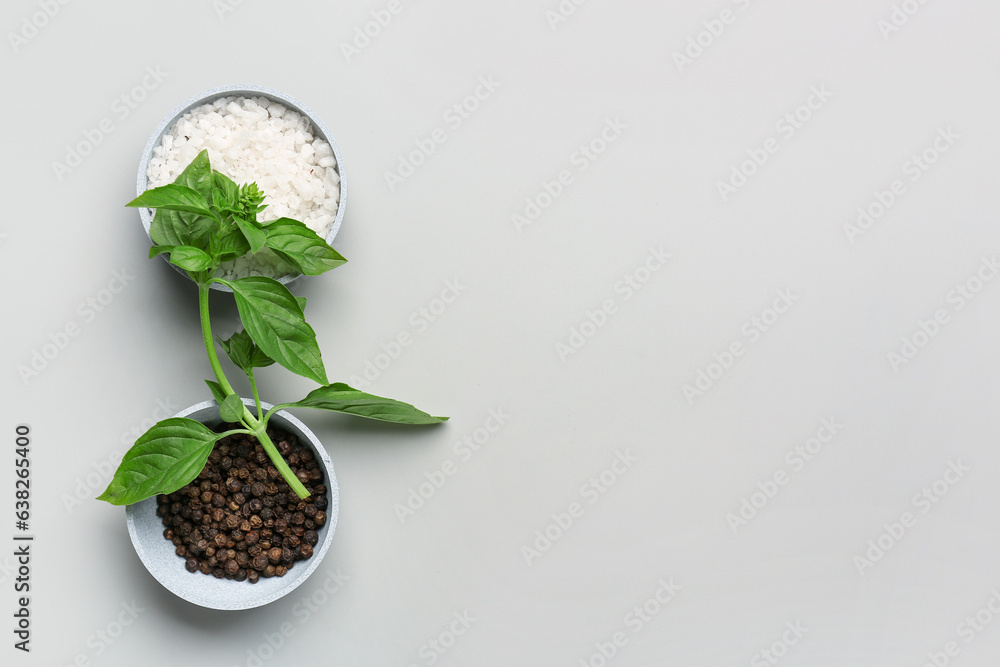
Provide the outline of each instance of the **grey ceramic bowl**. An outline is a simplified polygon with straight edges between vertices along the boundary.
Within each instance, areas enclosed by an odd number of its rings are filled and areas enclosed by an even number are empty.
[[[126,522],[133,545],[142,563],[157,581],[174,594],[196,605],[216,610],[240,610],[258,607],[274,601],[288,594],[300,585],[316,570],[329,548],[336,528],[339,510],[339,489],[331,459],[316,437],[301,421],[284,411],[277,411],[269,422],[296,435],[301,443],[308,445],[322,464],[326,477],[325,483],[328,489],[327,523],[318,531],[319,539],[312,558],[296,562],[284,577],[261,578],[257,584],[217,578],[199,573],[189,573],[185,568],[185,560],[175,554],[175,546],[163,536],[164,527],[161,518],[156,515],[156,497],[126,507]],[[183,410],[175,417],[188,417],[213,427],[221,422],[216,401],[206,401]],[[243,399],[245,404],[251,407],[255,404],[249,399]],[[267,411],[272,405],[261,403]]]
[[[238,96],[249,97],[265,97],[299,113],[310,121],[319,136],[331,146],[337,163],[336,167],[340,177],[340,195],[337,212],[332,227],[325,241],[331,245],[340,228],[345,214],[347,198],[347,181],[342,154],[339,147],[326,125],[307,107],[297,100],[278,91],[268,88],[249,85],[231,85],[211,89],[189,99],[168,114],[154,130],[142,154],[137,175],[137,197],[148,189],[148,167],[155,148],[160,145],[163,137],[179,118],[191,110],[222,97]],[[153,213],[149,208],[139,208],[139,215],[148,237]],[[300,276],[285,276],[279,280],[284,284],[297,280]],[[232,291],[227,287],[213,283],[212,289],[227,292]],[[172,265],[177,271],[184,273]]]

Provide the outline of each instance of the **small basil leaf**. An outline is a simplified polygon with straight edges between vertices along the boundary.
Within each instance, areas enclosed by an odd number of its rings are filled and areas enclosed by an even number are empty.
[[[420,410],[409,404],[359,391],[343,383],[333,383],[310,392],[303,400],[278,406],[284,408],[306,407],[344,413],[377,420],[402,424],[419,425],[434,424],[446,421],[448,417],[436,417]]]
[[[266,367],[272,365],[275,361],[268,357],[253,341],[244,329],[235,333],[227,340],[216,338],[231,361],[248,375],[253,368]]]
[[[268,237],[260,228],[253,223],[238,217],[234,219],[240,231],[249,243],[251,252],[257,253],[265,246]]]
[[[213,174],[213,187],[222,192],[222,200],[214,199],[214,204],[218,207],[225,205],[234,208],[238,206],[239,196],[239,187],[223,173],[216,171]]]
[[[182,269],[193,272],[206,270],[213,267],[214,263],[213,258],[207,253],[201,249],[190,246],[176,246],[170,250],[170,262]]]
[[[266,354],[258,347],[254,345],[254,351],[250,361],[251,368],[260,368],[267,367],[274,364],[276,362]]]
[[[232,362],[246,373],[251,367],[251,360],[255,347],[254,343],[250,337],[246,332],[242,330],[233,334],[230,338],[225,340],[218,338],[218,342]]]
[[[294,373],[323,384],[328,382],[314,331],[305,321],[301,307],[286,287],[274,279],[262,277],[251,277],[232,281],[219,279],[215,281],[228,286],[233,290],[240,317],[247,332],[256,344],[266,355]]]
[[[250,246],[246,239],[240,230],[236,229],[223,236],[218,242],[216,248],[220,261],[229,261],[245,255],[250,251]]]
[[[214,217],[204,196],[195,190],[182,185],[169,184],[161,187],[148,190],[127,205],[129,207],[143,207],[181,211],[210,217]]]
[[[210,380],[205,380],[205,381],[217,403],[222,404],[225,399],[226,395],[221,386],[217,382]]]
[[[149,258],[151,259],[161,254],[168,253],[172,251],[177,246],[171,245],[155,245],[150,247],[149,252]]]
[[[196,157],[175,180],[175,184],[187,187],[201,194],[207,201],[212,194],[213,186],[213,176],[207,148],[200,152]]]
[[[234,394],[229,394],[220,405],[219,411],[220,417],[223,421],[232,423],[239,422],[243,414],[244,409],[244,405],[240,397]]]
[[[98,499],[117,505],[125,505],[135,503],[158,494],[172,493],[195,479],[203,469],[215,442],[226,435],[215,433],[199,422],[185,418],[169,418],[156,424],[136,440],[135,444],[124,456],[108,487]]]
[[[277,254],[294,265],[305,275],[318,275],[344,264],[347,260],[302,222],[288,218],[280,218],[266,224],[263,229],[267,236],[266,245]]]

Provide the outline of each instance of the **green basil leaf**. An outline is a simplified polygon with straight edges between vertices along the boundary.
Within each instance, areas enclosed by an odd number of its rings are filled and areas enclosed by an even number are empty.
[[[172,493],[195,479],[203,469],[215,442],[226,435],[215,433],[199,422],[185,418],[169,418],[156,424],[140,437],[124,456],[108,487],[98,499],[117,505],[125,505],[135,503],[158,494]]]
[[[204,149],[196,157],[175,180],[175,184],[187,187],[199,193],[208,201],[214,188],[212,171],[209,159],[208,150]]]
[[[258,226],[251,222],[238,217],[234,219],[239,229],[250,245],[251,252],[256,253],[260,251],[265,245],[268,237]]]
[[[419,425],[434,424],[447,421],[448,417],[436,417],[420,410],[409,404],[394,400],[373,395],[354,389],[343,383],[333,383],[310,392],[305,398],[294,403],[283,404],[277,408],[293,408],[297,407],[312,408],[344,413],[377,420],[402,424]]]
[[[148,190],[127,205],[129,207],[143,207],[172,210],[187,212],[214,218],[207,201],[199,192],[183,185],[169,184],[161,187]]]
[[[272,359],[258,347],[254,345],[254,351],[250,361],[251,368],[260,368],[267,367],[274,364],[276,362]]]
[[[231,361],[248,375],[253,368],[266,367],[273,364],[274,360],[269,358],[253,341],[244,329],[235,333],[227,340],[216,338]]]
[[[304,312],[307,301],[307,297],[298,296],[294,296],[300,308]]]
[[[217,403],[222,404],[226,397],[226,395],[220,384],[211,380],[205,380]]]
[[[328,382],[314,331],[305,321],[302,309],[287,288],[274,279],[263,277],[250,277],[232,281],[216,279],[219,283],[229,286],[233,290],[241,320],[247,333],[266,355],[294,373],[323,384]]]
[[[213,267],[215,263],[211,255],[196,247],[183,245],[174,247],[170,251],[170,262],[182,269],[193,272],[206,270]]]
[[[192,245],[203,249],[207,245],[205,241],[209,233],[216,228],[217,221],[210,217],[166,209],[158,209],[155,213],[151,222],[150,235],[154,242],[161,245]]]
[[[155,245],[150,247],[149,252],[149,258],[151,259],[161,254],[168,253],[172,251],[177,246],[173,245]]]
[[[250,246],[243,234],[239,229],[235,229],[225,235],[218,241],[216,250],[219,257],[220,262],[229,261],[246,255],[250,250]]]
[[[265,224],[263,229],[267,236],[266,246],[295,266],[305,275],[318,275],[344,264],[347,260],[302,222],[288,218],[281,218]]]
[[[239,199],[239,187],[229,178],[221,172],[215,171],[213,174],[213,184],[214,188],[222,193],[222,197],[221,201],[213,192],[213,203],[218,207],[226,206],[234,209],[238,207]]]
[[[159,209],[153,216],[150,227],[150,235],[154,243],[162,245],[189,245],[191,239],[190,226],[181,216],[181,212],[164,209]]]
[[[222,420],[229,423],[239,422],[243,415],[244,405],[240,397],[234,394],[229,394],[220,405],[219,413]]]
[[[228,339],[224,340],[217,336],[218,342],[231,361],[238,367],[248,373],[250,366],[250,360],[255,346],[251,338],[245,331],[242,330],[235,333]]]

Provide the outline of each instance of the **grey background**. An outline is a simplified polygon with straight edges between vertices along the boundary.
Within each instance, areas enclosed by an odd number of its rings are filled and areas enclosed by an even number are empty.
[[[5,664],[247,664],[284,622],[295,631],[264,664],[431,665],[429,644],[465,611],[476,620],[434,665],[600,665],[598,644],[624,634],[614,665],[772,665],[758,652],[788,638],[786,665],[923,665],[955,641],[949,664],[994,666],[1000,656],[1000,629],[987,623],[968,642],[959,625],[985,607],[1000,584],[997,517],[1000,284],[993,280],[959,311],[947,295],[997,251],[999,6],[986,0],[927,1],[898,31],[882,34],[895,9],[891,0],[709,2],[589,0],[553,29],[546,15],[558,2],[410,2],[350,61],[341,50],[386,2],[350,6],[249,0],[221,15],[210,0],[69,2],[17,50],[7,37],[2,63],[5,213],[0,222],[0,269],[4,282],[4,431],[10,448],[17,422],[33,428],[33,653],[3,647]],[[300,283],[332,380],[356,376],[402,331],[414,340],[367,388],[453,418],[441,428],[418,430],[372,426],[321,414],[300,415],[327,444],[340,478],[343,505],[333,547],[315,576],[284,601],[244,613],[209,613],[170,596],[143,570],[128,540],[122,511],[85,498],[97,495],[144,422],[208,398],[193,286],[145,254],[149,243],[129,202],[139,155],[150,132],[171,108],[202,90],[232,82],[271,86],[298,98],[326,120],[343,151],[350,183],[348,212],[335,245],[351,262],[328,275]],[[403,184],[390,191],[383,175],[439,126],[448,138]],[[771,136],[781,149],[725,202],[716,185]],[[875,225],[851,243],[844,228],[897,178],[907,190]],[[510,219],[566,168],[574,180],[533,225],[518,231]],[[950,319],[912,361],[894,370],[887,357],[942,307]],[[576,501],[584,515],[529,566],[521,548]],[[393,509],[449,458],[457,473],[404,523]],[[701,398],[689,402],[682,389],[737,340],[746,350]],[[608,298],[618,309],[580,350],[563,361],[556,347]],[[735,534],[726,518],[780,469],[789,481]],[[949,126],[960,138],[914,183],[904,176],[904,164]],[[628,302],[614,285],[661,245],[672,257]],[[52,167],[106,117],[115,129],[61,181]],[[844,426],[800,472],[784,458],[831,417]],[[734,21],[681,72],[673,56],[727,8]],[[619,449],[638,459],[604,495],[589,505],[580,487],[610,466]],[[619,116],[628,128],[581,174],[571,155]],[[309,382],[270,368],[261,379],[264,401],[290,400],[310,390]],[[854,562],[905,511],[917,521],[870,569]],[[662,578],[682,588],[637,634],[625,615],[653,596]],[[18,370],[72,321],[80,330],[39,374],[24,381]],[[771,304],[780,289],[798,301],[752,344],[741,328]],[[410,317],[438,297],[448,279],[466,286],[457,300],[419,334]],[[491,408],[510,418],[469,461],[452,446],[484,424]],[[833,94],[790,139],[775,124],[804,103],[815,85]],[[443,115],[474,91],[481,75],[500,87],[457,129]],[[958,460],[968,470],[925,515],[913,500]],[[147,66],[167,74],[124,119],[114,101],[142,83]],[[117,269],[135,277],[91,320],[79,304],[101,296]],[[2,9],[5,33],[22,31],[40,4],[13,0]],[[339,570],[342,586],[304,619],[301,605]],[[125,603],[143,609],[109,645],[96,638],[116,624]],[[235,325],[235,309],[221,296],[213,301],[221,332]],[[1,560],[5,614],[14,608],[9,556]],[[0,463],[12,481],[13,455]]]

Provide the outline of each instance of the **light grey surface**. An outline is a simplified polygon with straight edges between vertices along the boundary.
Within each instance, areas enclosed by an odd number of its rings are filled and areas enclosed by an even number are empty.
[[[777,642],[798,639],[778,665],[922,666],[955,641],[953,665],[990,667],[1000,662],[1000,622],[966,633],[1000,586],[1000,453],[997,449],[1000,281],[988,281],[970,302],[952,292],[997,251],[999,6],[987,0],[929,1],[886,37],[879,29],[903,0],[703,2],[589,0],[553,29],[546,16],[559,2],[409,2],[349,61],[341,49],[387,2],[353,5],[247,0],[220,17],[209,0],[170,3],[70,2],[21,48],[3,55],[7,214],[0,221],[0,270],[5,281],[5,433],[22,421],[34,428],[34,653],[24,657],[5,646],[4,664],[68,665],[79,656],[95,665],[252,664],[270,638],[282,645],[263,664],[400,665],[580,665],[623,632],[612,665],[751,665]],[[350,169],[351,203],[335,245],[350,261],[327,276],[299,283],[332,380],[374,379],[366,388],[453,418],[437,429],[390,428],[314,413],[300,415],[330,451],[341,486],[341,523],[322,567],[293,594],[265,608],[229,614],[203,610],[173,597],[149,576],[131,548],[119,510],[92,501],[143,422],[208,398],[194,286],[146,255],[147,239],[129,202],[141,148],[160,119],[190,95],[234,80],[275,87],[307,103],[331,127]],[[844,229],[898,178],[905,188],[887,213],[852,243]],[[261,373],[262,398],[275,403],[305,396],[311,384],[272,367]],[[725,202],[716,186],[771,137],[779,149]],[[52,165],[106,117],[114,128],[72,172],[57,178]],[[521,551],[575,502],[584,514],[530,566]],[[949,319],[911,361],[894,370],[888,357],[942,308]],[[737,341],[746,349],[701,397],[688,401],[683,389]],[[439,128],[446,140],[393,190],[384,176]],[[565,171],[572,180],[532,224],[518,231],[511,219]],[[726,519],[780,471],[788,480],[735,534]],[[581,349],[562,360],[557,349],[609,299],[616,310]],[[733,21],[681,72],[673,59],[725,9]],[[914,182],[903,166],[949,128],[960,137]],[[660,247],[671,257],[631,298],[614,287]],[[402,523],[395,509],[448,462],[456,472]],[[855,563],[907,511],[916,522],[871,568]],[[584,485],[614,464],[619,449],[637,460],[591,505]],[[628,126],[595,162],[572,156],[617,118]],[[832,94],[791,136],[777,125],[823,86]],[[811,461],[793,453],[831,418],[844,426]],[[638,627],[633,612],[672,579],[682,590]],[[780,290],[791,290],[795,304],[753,341],[754,317],[765,317]],[[39,8],[35,0],[5,3],[3,26],[14,32]],[[223,337],[237,326],[231,299],[217,293],[211,302]],[[141,84],[148,65],[162,78],[133,109],[116,100]],[[48,344],[53,359],[25,383],[17,371]],[[4,609],[12,612],[11,557],[0,557]],[[478,88],[483,99],[467,119],[448,112]],[[956,481],[936,503],[919,497],[947,475]],[[462,632],[441,655],[430,646],[453,625]],[[120,619],[132,621],[108,643],[99,638]],[[478,436],[485,444],[473,454],[461,441]],[[11,480],[11,455],[0,466]]]
[[[163,538],[164,523],[156,514],[157,504],[155,497],[127,506],[125,512],[129,535],[138,556],[151,575],[167,589],[184,600],[209,609],[230,611],[250,609],[269,604],[289,594],[301,585],[320,565],[334,538],[339,510],[339,489],[332,461],[322,444],[306,425],[285,410],[273,414],[268,424],[292,433],[299,442],[310,448],[323,466],[328,494],[327,522],[318,531],[319,539],[313,555],[305,561],[297,561],[284,577],[263,578],[249,587],[243,582],[204,576],[192,576],[184,569],[184,561],[175,554],[173,544]],[[216,400],[209,400],[186,408],[173,416],[193,419],[214,427],[222,423]],[[254,399],[243,398],[248,408],[255,409]],[[262,408],[268,412],[274,406],[262,401]]]

